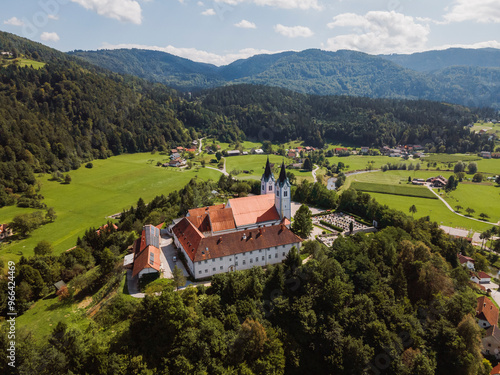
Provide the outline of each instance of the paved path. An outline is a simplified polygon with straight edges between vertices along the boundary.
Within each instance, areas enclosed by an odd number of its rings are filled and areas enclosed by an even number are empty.
[[[345,173],[346,178],[350,176],[359,174],[375,172],[379,172],[381,170],[379,169],[374,169],[376,170],[372,170],[354,171]],[[327,189],[330,190],[336,190],[335,183],[337,179],[336,177],[330,177],[332,178],[328,179],[327,185]]]
[[[316,165],[313,165],[316,167],[312,170],[312,174],[313,180],[314,182],[318,181],[316,179],[316,172],[320,167]]]
[[[132,270],[127,270],[127,276],[126,274],[127,279],[127,283],[128,291],[129,295],[135,298],[144,298],[145,294],[144,293],[140,293],[138,287],[138,277],[132,278]]]
[[[227,176],[229,176],[229,174],[226,170],[226,160],[225,158],[221,158],[224,160],[224,166],[222,170],[214,167],[209,167],[207,166],[206,168],[218,171],[218,172],[222,173]]]
[[[430,185],[426,184],[425,186],[439,199],[444,203],[447,208],[455,214],[462,217],[472,220],[487,224],[494,225],[494,226],[498,225],[497,223],[493,223],[481,220],[474,218],[469,217],[465,215],[459,213],[454,210],[445,200],[430,187]]]
[[[203,138],[198,139],[199,143],[198,151],[196,155],[200,154],[202,151],[202,140],[206,137],[201,137]]]

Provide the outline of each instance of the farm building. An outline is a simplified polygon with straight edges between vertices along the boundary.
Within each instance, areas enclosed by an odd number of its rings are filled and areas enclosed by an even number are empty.
[[[132,275],[133,277],[137,276],[140,278],[146,274],[160,272],[161,263],[160,258],[160,229],[163,224],[161,224],[156,227],[152,225],[148,225],[144,226],[141,237],[134,242],[133,249],[133,258]],[[130,256],[128,262],[126,266],[130,264]],[[127,257],[124,261],[127,262]]]
[[[440,175],[440,176],[428,178],[426,181],[430,183],[432,187],[442,188],[446,186],[448,182],[448,180],[444,177]]]

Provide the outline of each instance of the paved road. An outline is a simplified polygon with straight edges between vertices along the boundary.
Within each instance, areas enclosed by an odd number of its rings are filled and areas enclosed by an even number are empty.
[[[202,151],[202,140],[206,138],[205,137],[201,137],[203,138],[198,139],[199,144],[198,151],[196,155],[200,154]]]
[[[226,159],[224,158],[221,159],[224,160],[224,166],[222,170],[214,167],[209,167],[207,166],[206,168],[218,171],[218,172],[222,173],[227,176],[229,176],[229,174],[226,170]]]
[[[316,165],[313,165],[316,167],[312,170],[312,174],[313,180],[314,182],[318,181],[316,179],[316,172],[320,167]]]
[[[183,272],[184,276],[189,276],[189,275],[182,262],[178,259],[175,263],[173,260],[174,255],[178,258],[177,251],[174,246],[172,238],[168,237],[162,237],[160,241],[160,245],[161,251],[160,255],[162,275],[161,277],[166,278],[172,278],[172,272],[173,268],[177,265]]]
[[[356,171],[345,173],[346,178],[353,175],[361,174],[366,173],[377,172],[381,171],[378,169],[374,169],[376,170],[372,170]],[[335,183],[337,179],[338,178],[332,177],[329,179],[328,180],[327,185],[327,189],[330,190],[336,190]]]
[[[483,223],[494,225],[498,225],[498,223],[493,223],[481,220],[474,218],[469,217],[465,215],[461,214],[457,212],[438,194],[429,186],[431,185],[426,184],[425,186],[439,199],[444,203],[447,208],[455,214],[462,217],[472,220],[477,221]]]

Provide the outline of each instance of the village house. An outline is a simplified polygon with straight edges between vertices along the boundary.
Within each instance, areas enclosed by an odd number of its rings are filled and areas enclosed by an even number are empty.
[[[369,151],[369,147],[361,147],[361,151],[359,151],[363,154],[367,154]]]
[[[412,182],[413,185],[420,185],[420,186],[425,184],[425,180],[423,179],[413,179]]]
[[[261,195],[231,199],[227,203],[213,206],[191,209],[185,217],[174,223],[170,230],[173,235],[174,244],[178,247],[187,263],[187,268],[191,275],[196,279],[204,278],[229,271],[249,269],[254,266],[262,266],[278,263],[284,260],[292,247],[300,248],[302,240],[289,229],[291,217],[291,186],[286,174],[285,167],[282,163],[279,179],[275,179],[268,159],[261,181]]]
[[[446,186],[448,182],[448,180],[444,177],[440,175],[440,176],[428,178],[426,181],[433,187],[442,188]]]
[[[498,360],[500,357],[500,331],[497,326],[493,325],[488,328],[485,332],[485,336],[482,339],[482,353],[485,355],[494,355]],[[500,371],[494,372],[492,370],[491,374],[500,374]],[[500,364],[494,368],[496,369],[500,369]]]
[[[486,273],[481,271],[476,273],[472,271],[470,271],[470,280],[477,284],[489,284],[491,281],[491,277],[487,274]]]
[[[487,151],[481,151],[480,155],[482,155],[480,156],[486,159],[491,159],[492,157],[491,152]]]
[[[171,160],[168,164],[168,166],[173,167],[180,167],[185,165],[185,160],[178,157],[178,158]],[[164,165],[165,167],[165,164]]]
[[[0,224],[0,240],[4,239],[12,235],[13,233],[11,229],[9,228],[7,224]]]
[[[238,150],[230,150],[228,151],[227,152],[227,156],[237,156],[241,154],[242,153]]]
[[[163,223],[157,226],[149,225],[144,226],[141,237],[134,242],[132,254],[125,257],[124,264],[126,268],[132,267],[132,277],[137,277],[141,278],[146,274],[161,272],[160,247],[160,229],[163,225]],[[129,261],[133,257],[133,262]]]
[[[489,298],[485,296],[482,296],[477,298],[476,318],[478,319],[478,323],[479,327],[484,328],[488,328],[492,326],[498,326],[498,317],[499,313],[498,309]]]
[[[461,265],[466,267],[470,270],[475,270],[475,266],[474,264],[475,262],[473,258],[467,256],[461,255],[463,254],[458,254],[458,258],[459,262]]]

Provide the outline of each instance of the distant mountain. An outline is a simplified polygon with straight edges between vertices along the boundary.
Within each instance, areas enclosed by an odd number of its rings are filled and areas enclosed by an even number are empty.
[[[500,79],[500,50],[488,48],[479,50],[465,49],[450,49],[442,51],[432,51],[407,55],[371,55],[359,52],[344,50],[333,52],[311,49],[300,52],[287,52],[254,56],[247,59],[242,59],[221,67],[192,61],[162,52],[132,49],[88,51],[73,51],[71,55],[80,57],[94,64],[119,73],[135,75],[156,82],[160,82],[182,91],[193,91],[238,83],[249,83],[286,88],[301,93],[321,95],[349,95],[385,98],[425,99],[477,106],[490,106],[500,110]]]
[[[422,72],[431,72],[455,66],[467,66],[488,68],[492,67],[496,68],[500,67],[500,50],[491,48],[475,49],[451,48],[446,50],[432,51],[410,54],[402,54],[380,55],[379,56],[406,68]]]

